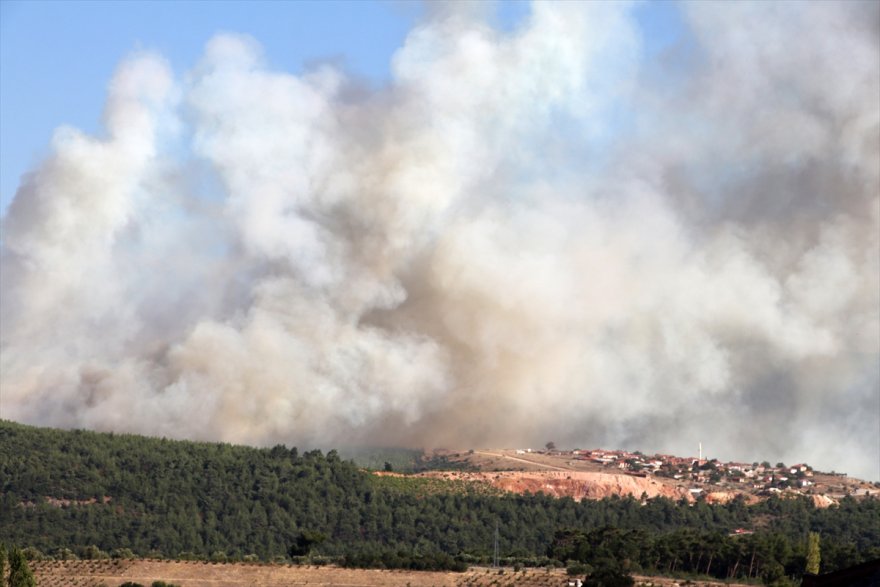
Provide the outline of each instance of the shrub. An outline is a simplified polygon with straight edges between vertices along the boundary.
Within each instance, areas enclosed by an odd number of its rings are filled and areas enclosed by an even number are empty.
[[[57,560],[67,561],[68,560],[77,560],[78,558],[75,553],[71,550],[67,548],[59,548],[55,551],[54,558]]]
[[[587,582],[590,586],[601,587],[632,587],[636,581],[615,561],[608,559],[600,559],[596,564],[594,570],[587,578]]]
[[[81,558],[85,560],[101,560],[109,558],[108,554],[100,549],[94,545],[89,545],[82,549]]]
[[[136,557],[133,551],[127,548],[118,548],[112,551],[111,556],[114,559],[132,559]]]
[[[46,558],[44,554],[38,549],[34,547],[27,547],[23,549],[22,548],[21,553],[27,561],[41,561]]]

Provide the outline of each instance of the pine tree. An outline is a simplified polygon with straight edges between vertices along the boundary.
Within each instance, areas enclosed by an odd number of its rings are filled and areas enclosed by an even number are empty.
[[[9,562],[10,572],[8,582],[9,587],[36,587],[35,578],[22,552],[17,547],[13,547],[9,554]]]
[[[811,574],[818,574],[820,569],[820,563],[821,559],[820,550],[820,538],[818,533],[814,532],[810,532],[808,536],[806,563],[805,572]]]

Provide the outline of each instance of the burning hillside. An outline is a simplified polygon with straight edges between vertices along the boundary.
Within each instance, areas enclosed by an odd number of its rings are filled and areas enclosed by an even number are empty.
[[[670,6],[681,30],[675,44],[661,51],[649,48],[637,2],[536,2],[519,26],[504,31],[473,3],[455,2],[428,10],[393,57],[389,80],[370,86],[331,62],[295,74],[276,70],[253,38],[223,33],[207,41],[202,58],[182,75],[161,55],[141,52],[122,62],[109,85],[102,133],[94,137],[67,126],[54,133],[49,154],[22,182],[3,219],[0,282],[0,414],[18,422],[267,445],[497,446],[524,439],[684,450],[697,438],[712,438],[720,453],[769,454],[776,461],[803,454],[818,465],[879,479],[880,291],[880,5],[873,3],[685,3]]]

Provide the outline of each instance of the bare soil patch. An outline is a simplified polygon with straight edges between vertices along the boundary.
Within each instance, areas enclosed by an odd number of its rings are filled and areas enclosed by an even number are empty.
[[[631,475],[599,472],[552,470],[535,471],[447,472],[436,471],[417,474],[415,476],[439,478],[472,482],[484,482],[504,491],[521,494],[541,492],[556,497],[570,497],[576,500],[589,499],[603,499],[612,495],[640,497],[644,494],[649,498],[661,496],[673,499],[685,499],[693,502],[693,497],[684,487],[662,482],[658,479],[637,477]]]
[[[314,587],[334,586],[345,587],[410,587],[420,586],[453,587],[457,585],[457,574],[438,572],[418,572],[307,566],[238,563],[211,563],[196,561],[173,561],[140,560],[136,561],[48,561],[32,563],[39,587],[116,587],[129,580],[149,587],[153,581],[160,580],[184,587],[275,587],[308,585]]]
[[[160,580],[186,587],[280,587],[284,586],[339,587],[566,587],[569,580],[563,569],[495,569],[475,567],[464,573],[363,569],[347,569],[331,566],[302,566],[250,563],[213,563],[190,561],[128,560],[99,561],[45,561],[32,563],[38,586],[43,587],[116,587],[129,580],[149,587],[153,581]],[[651,577],[637,577],[637,586],[668,587],[684,583],[680,580]],[[696,581],[689,584],[694,586],[719,587],[726,584],[718,582]]]

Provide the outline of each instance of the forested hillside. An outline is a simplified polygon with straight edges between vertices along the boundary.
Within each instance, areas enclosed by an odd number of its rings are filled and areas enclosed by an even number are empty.
[[[511,562],[543,564],[554,558],[565,564],[611,558],[645,571],[686,571],[728,577],[799,575],[804,569],[808,533],[820,535],[822,571],[829,571],[880,556],[880,500],[844,498],[839,507],[816,510],[808,500],[775,498],[751,507],[738,500],[728,505],[686,504],[660,498],[645,501],[618,498],[578,502],[539,495],[496,495],[457,485],[423,485],[379,480],[333,452],[302,452],[281,446],[265,449],[77,431],[68,432],[0,422],[0,541],[35,548],[48,555],[68,555],[64,548],[84,556],[100,556],[100,552],[170,557],[287,559],[308,556],[334,557],[340,564],[445,567],[490,559],[496,523],[499,529],[501,554]],[[732,535],[737,528],[755,533]]]

